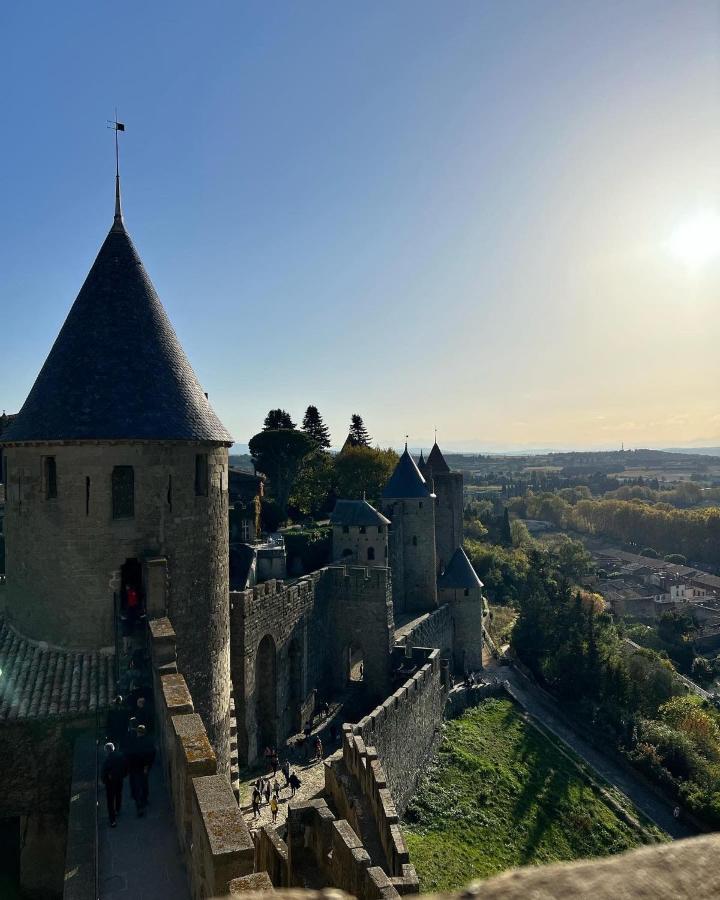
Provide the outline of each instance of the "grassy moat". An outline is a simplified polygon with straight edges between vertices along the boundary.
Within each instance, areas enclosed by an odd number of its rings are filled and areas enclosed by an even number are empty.
[[[460,718],[447,723],[438,758],[420,782],[416,796],[405,814],[403,825],[411,857],[419,875],[422,892],[457,889],[477,878],[482,878],[517,866],[605,855],[623,851],[642,844],[642,837],[601,800],[558,748],[524,719],[523,714],[509,699],[489,699]]]

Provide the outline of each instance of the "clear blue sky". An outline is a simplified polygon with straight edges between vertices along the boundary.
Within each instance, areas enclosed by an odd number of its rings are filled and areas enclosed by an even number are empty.
[[[0,406],[14,412],[22,403],[111,224],[114,164],[111,132],[104,129],[116,103],[128,129],[121,142],[125,220],[196,372],[238,443],[256,432],[268,407],[283,406],[300,418],[307,403],[317,404],[341,444],[351,412],[360,412],[377,441],[398,445],[407,431],[414,445],[427,445],[437,424],[442,445],[452,447],[671,445],[720,442],[718,402],[720,266],[716,257],[692,268],[667,251],[673,231],[701,211],[718,210],[720,182],[720,4],[713,2],[459,0],[371,2],[29,2],[1,4],[0,77],[3,83],[0,245]]]

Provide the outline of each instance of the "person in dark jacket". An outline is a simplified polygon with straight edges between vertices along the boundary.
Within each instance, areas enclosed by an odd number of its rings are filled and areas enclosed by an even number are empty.
[[[112,743],[119,749],[125,745],[127,738],[129,716],[129,712],[123,703],[123,697],[119,695],[115,697],[112,705],[108,711],[106,723],[106,732],[107,740]]]
[[[135,801],[138,816],[143,816],[148,803],[149,789],[149,772],[155,760],[156,751],[152,740],[146,733],[145,726],[138,724],[134,740],[130,743],[128,751],[128,764],[131,792]]]
[[[101,780],[105,786],[109,821],[111,827],[116,827],[116,819],[121,809],[124,778],[127,773],[127,763],[124,755],[111,741],[105,744],[105,756],[101,770]]]

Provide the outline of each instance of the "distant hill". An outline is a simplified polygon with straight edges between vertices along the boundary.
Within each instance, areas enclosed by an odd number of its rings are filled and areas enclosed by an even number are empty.
[[[689,455],[695,455],[708,456],[720,458],[720,447],[700,447],[696,448],[669,448],[662,452],[673,453],[677,453]]]

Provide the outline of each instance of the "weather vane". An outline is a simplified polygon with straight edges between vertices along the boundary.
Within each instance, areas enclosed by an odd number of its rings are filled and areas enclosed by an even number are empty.
[[[119,161],[119,155],[118,132],[125,132],[125,127],[124,123],[119,122],[117,118],[117,109],[116,107],[114,120],[107,120],[107,127],[111,129],[115,132],[116,177],[115,217],[114,218],[116,223],[122,223],[122,214],[120,198]]]

